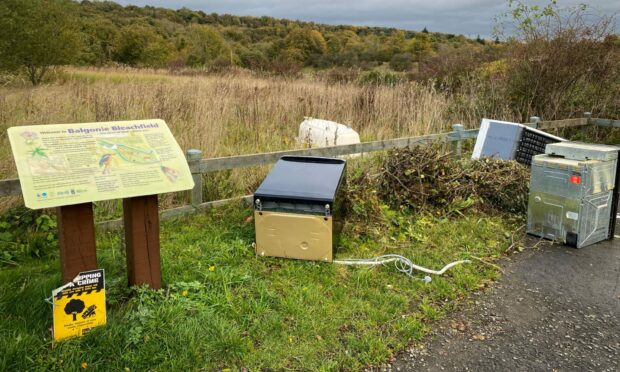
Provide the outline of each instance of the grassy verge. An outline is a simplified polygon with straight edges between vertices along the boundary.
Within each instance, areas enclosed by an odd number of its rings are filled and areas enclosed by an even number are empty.
[[[0,370],[78,370],[84,362],[90,368],[110,370],[186,370],[226,368],[273,369],[355,369],[383,362],[409,343],[422,337],[433,322],[498,274],[494,268],[476,261],[456,268],[427,284],[399,273],[392,266],[370,269],[353,268],[331,264],[256,257],[251,246],[254,237],[253,224],[244,222],[252,212],[240,206],[231,206],[189,219],[165,222],[162,227],[162,265],[165,290],[126,289],[124,261],[118,233],[98,234],[99,265],[106,269],[108,297],[108,325],[92,332],[84,338],[55,343],[50,339],[51,307],[42,300],[60,283],[58,260],[53,258],[24,261],[18,266],[1,268],[0,277]],[[440,267],[453,260],[471,257],[497,257],[511,243],[504,233],[515,227],[502,218],[471,215],[451,220],[382,209],[387,223],[379,232],[370,226],[362,233],[346,233],[336,258],[371,257],[387,252],[402,254],[425,266]]]

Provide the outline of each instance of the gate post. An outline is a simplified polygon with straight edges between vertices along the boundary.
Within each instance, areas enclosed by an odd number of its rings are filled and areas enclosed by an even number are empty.
[[[462,155],[462,133],[464,129],[463,125],[461,124],[454,124],[452,125],[453,131],[457,133],[458,138],[457,140],[452,142],[453,153],[455,157],[459,157],[459,159]]]
[[[199,169],[200,161],[202,158],[202,151],[197,149],[190,149],[186,151],[186,158],[188,162],[194,183],[194,187],[191,191],[190,196],[190,202],[192,206],[196,206],[201,204],[203,200],[202,195],[202,191],[203,187],[202,182],[202,174]]]

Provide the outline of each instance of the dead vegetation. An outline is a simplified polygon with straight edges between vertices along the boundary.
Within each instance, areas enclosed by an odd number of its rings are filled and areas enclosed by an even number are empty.
[[[379,214],[380,204],[384,203],[393,208],[405,208],[417,212],[430,212],[448,217],[461,214],[464,210],[472,208],[480,212],[525,215],[527,208],[529,169],[515,162],[486,159],[481,160],[457,159],[437,145],[391,151],[383,159],[380,169],[375,174],[365,173],[351,180],[350,196],[352,203],[359,210],[352,210],[352,215],[356,218],[372,222]]]
[[[429,208],[441,210],[446,214],[458,213],[462,210],[472,207],[482,211],[492,211],[521,214],[526,212],[528,190],[529,170],[518,163],[488,159],[477,161],[453,158],[451,153],[443,152],[438,145],[394,151],[388,154],[384,160],[377,187],[379,196],[392,206],[401,206],[420,211]]]
[[[175,76],[164,71],[121,68],[94,69],[67,68],[54,83],[39,87],[0,87],[0,131],[5,133],[8,127],[22,125],[161,118],[166,120],[182,149],[196,148],[202,150],[205,157],[212,157],[292,149],[301,145],[296,142],[299,124],[305,116],[324,118],[351,125],[360,134],[363,141],[412,136],[449,131],[452,123],[459,122],[475,128],[481,118],[477,111],[455,109],[459,104],[451,98],[429,86],[416,83],[400,84],[396,86],[363,86],[354,83],[330,84],[310,75],[298,79],[268,78],[253,75],[247,72],[235,74],[214,74],[202,76]],[[255,169],[209,174],[212,186],[204,197],[219,199],[253,192]],[[7,136],[0,136],[0,178],[12,178],[17,176]],[[162,206],[169,207],[183,202],[166,195],[161,200]],[[509,119],[513,118],[506,112],[495,112],[494,116]],[[0,207],[12,205],[15,201],[4,198]],[[104,210],[116,210],[107,203],[101,203]],[[467,104],[478,107],[478,103]]]

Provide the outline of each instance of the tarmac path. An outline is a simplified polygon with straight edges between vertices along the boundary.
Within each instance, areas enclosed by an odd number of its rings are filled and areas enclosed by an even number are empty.
[[[504,265],[505,272],[502,278],[487,291],[476,294],[472,303],[439,323],[434,333],[423,342],[399,354],[389,368],[393,371],[442,371],[446,370],[479,371],[620,371],[620,237],[585,248],[579,249],[545,243],[511,256]],[[539,239],[526,237],[526,246],[535,246]],[[615,234],[620,236],[620,218]]]

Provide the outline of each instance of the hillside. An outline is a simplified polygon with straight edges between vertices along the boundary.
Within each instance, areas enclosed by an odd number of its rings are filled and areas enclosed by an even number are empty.
[[[116,63],[145,67],[219,66],[231,64],[257,69],[282,68],[282,63],[323,68],[337,66],[371,68],[390,61],[393,67],[404,70],[412,63],[443,47],[463,47],[482,46],[486,41],[468,39],[462,35],[434,33],[423,30],[419,32],[390,28],[320,24],[267,17],[258,17],[212,14],[183,8],[178,10],[153,7],[122,6],[113,2],[82,1],[78,6],[85,43],[80,62],[87,65],[101,65]]]

